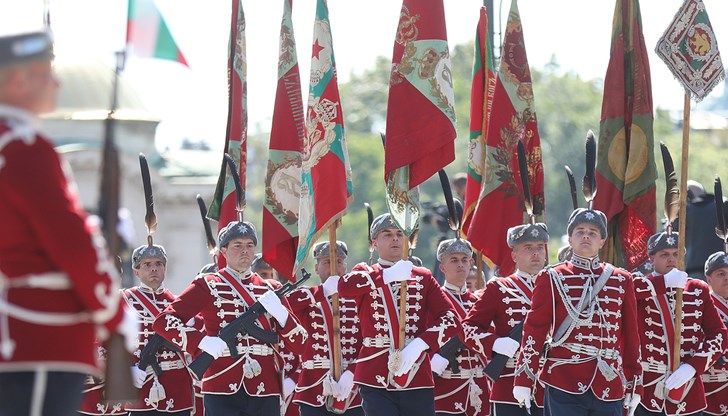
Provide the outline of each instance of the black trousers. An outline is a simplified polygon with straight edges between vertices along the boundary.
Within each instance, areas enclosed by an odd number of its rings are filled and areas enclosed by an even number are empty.
[[[609,401],[599,400],[590,390],[582,394],[573,394],[548,386],[545,387],[545,401],[544,416],[551,416],[623,416],[623,400]]]
[[[0,416],[64,416],[75,415],[81,403],[83,389],[86,375],[80,373],[38,370],[29,372],[0,372]]]
[[[303,416],[338,416],[338,414],[331,412],[327,411],[326,406],[316,407],[301,403],[299,403],[300,415]],[[364,416],[364,411],[362,407],[357,407],[355,408],[351,408],[342,414],[344,416]]]
[[[663,411],[659,412],[655,412],[647,410],[647,409],[640,404],[637,408],[635,412],[635,416],[665,416],[665,412]],[[683,415],[684,416],[703,416],[704,412],[703,411],[699,411],[699,412]]]
[[[205,416],[280,416],[280,396],[276,395],[260,397],[256,396],[249,396],[241,386],[237,393],[230,395],[225,395],[205,394],[203,400],[204,404]]]
[[[362,397],[364,411],[366,415],[377,416],[435,416],[434,397],[434,388],[428,388],[397,391],[388,391],[384,389],[360,385],[360,393]]]
[[[501,403],[491,403],[491,416],[528,416],[529,414],[525,407],[520,406],[515,404]],[[536,406],[537,405],[532,401],[530,409],[530,416],[543,416],[543,409]]]
[[[155,410],[150,410],[146,411],[130,411],[127,416],[190,416],[192,410],[186,410],[174,412],[170,412]]]

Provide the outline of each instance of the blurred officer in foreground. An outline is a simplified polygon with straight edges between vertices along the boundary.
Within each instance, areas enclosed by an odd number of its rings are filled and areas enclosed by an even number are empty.
[[[126,314],[119,293],[119,274],[108,257],[103,237],[86,219],[73,182],[50,141],[38,132],[38,115],[54,110],[59,84],[52,70],[53,49],[51,36],[43,31],[0,37],[0,231],[0,389],[0,415],[73,415],[80,405],[86,374],[100,375],[95,338],[98,333],[105,339],[111,332],[125,333],[129,351],[136,340],[137,324],[132,314]]]

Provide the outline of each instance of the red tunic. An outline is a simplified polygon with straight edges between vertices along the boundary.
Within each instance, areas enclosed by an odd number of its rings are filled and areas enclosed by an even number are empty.
[[[455,356],[460,368],[460,374],[454,374],[449,367],[439,376],[435,376],[435,406],[436,412],[441,413],[457,414],[464,413],[468,416],[486,416],[490,414],[489,398],[490,392],[487,378],[484,373],[485,364],[482,357],[472,349],[463,349]],[[451,303],[460,320],[464,319],[478,299],[474,294],[466,289],[461,289],[446,282],[441,289]],[[461,332],[460,339],[465,337]]]
[[[581,394],[591,390],[598,399],[605,401],[621,400],[627,390],[641,392],[639,380],[641,373],[636,304],[631,274],[621,269],[614,269],[603,288],[597,293],[594,301],[588,302],[591,287],[598,281],[605,265],[596,258],[585,259],[574,256],[572,260],[549,267],[538,274],[536,278],[531,308],[526,317],[514,385],[532,387],[534,374],[547,385],[574,394]],[[546,355],[546,362],[539,371],[541,352],[549,334],[553,336],[567,316],[578,312],[578,304],[582,299],[587,306],[574,319],[563,337],[550,345]]]
[[[350,273],[340,279],[338,289],[340,296],[353,299],[359,308],[360,328],[362,337],[362,346],[358,355],[354,378],[355,382],[376,388],[384,388],[388,390],[404,390],[434,387],[429,357],[425,354],[418,369],[413,373],[410,382],[403,388],[399,388],[390,382],[388,365],[390,352],[395,349],[392,342],[393,325],[397,325],[400,281],[386,285],[383,279],[383,268],[389,267],[390,263],[380,260],[381,264],[368,265],[364,263],[357,264]],[[429,347],[429,352],[437,352],[446,341],[460,332],[460,327],[453,308],[429,270],[415,266],[407,283],[407,298],[405,335],[406,343],[417,337],[421,338]],[[389,302],[383,296],[391,296],[393,309],[386,306]]]
[[[664,275],[651,274],[635,278],[635,288],[637,299],[638,321],[641,338],[641,349],[644,391],[640,403],[648,410],[654,412],[663,412],[667,415],[688,414],[698,412],[706,407],[705,393],[701,376],[718,358],[726,347],[726,329],[711,299],[709,286],[704,282],[696,279],[689,279],[686,287],[683,291],[683,312],[681,346],[681,362],[691,365],[696,371],[695,377],[686,383],[682,399],[677,404],[665,399],[664,383],[671,366],[674,334],[674,317],[675,288],[665,288]]]
[[[490,280],[463,322],[463,329],[465,333],[465,344],[477,352],[491,359],[493,344],[497,338],[508,337],[512,329],[525,319],[526,315],[530,309],[533,295],[533,283],[534,277],[524,272],[518,271],[509,277],[500,277]],[[499,378],[492,386],[490,401],[497,403],[518,404],[512,393],[517,354],[508,361]],[[544,404],[544,393],[543,386],[540,382],[536,384],[536,393],[533,398],[537,406],[542,408]]]
[[[139,400],[135,403],[129,403],[126,407],[126,411],[134,411],[157,410],[161,412],[174,412],[192,409],[194,405],[194,395],[191,376],[186,367],[186,361],[183,353],[161,348],[157,353],[157,361],[162,368],[163,372],[158,378],[154,373],[151,366],[146,368],[147,377],[139,393]],[[152,327],[155,318],[175,300],[175,296],[168,290],[160,287],[156,292],[145,286],[140,286],[124,290],[123,294],[128,305],[136,312],[140,322],[140,331],[136,350],[134,354],[133,365],[138,364],[140,355],[142,350],[155,333]],[[150,390],[156,381],[162,385],[165,393],[165,398],[157,402],[151,400]]]
[[[198,350],[197,346],[205,335],[217,336],[220,329],[242,314],[250,305],[234,286],[227,282],[236,278],[228,268],[214,274],[209,274],[196,278],[190,286],[165,310],[156,319],[154,323],[155,331],[194,356]],[[239,340],[237,347],[240,357],[236,359],[227,354],[215,360],[204,375],[202,382],[202,394],[235,394],[242,386],[249,396],[263,396],[280,395],[282,390],[282,373],[284,364],[277,344],[273,345],[264,343],[246,334]],[[308,335],[294,314],[290,313],[285,326],[281,328],[276,320],[271,318],[267,313],[261,316],[266,322],[265,326],[278,333],[286,348],[299,354]],[[268,291],[279,287],[280,283],[267,281],[254,273],[247,272],[238,276],[244,290],[257,300]],[[203,316],[206,334],[184,324],[199,313]],[[257,361],[261,369],[261,373],[248,378],[244,376],[243,365]],[[291,310],[285,297],[282,302],[285,307]]]
[[[712,365],[701,377],[704,385],[707,407],[704,411],[706,414],[717,415],[728,415],[728,349],[723,351],[722,358]],[[713,292],[711,298],[724,324],[728,325],[728,300]]]
[[[62,168],[61,161],[52,144],[36,131],[37,120],[28,113],[8,106],[0,106],[0,219],[0,284],[7,290],[0,293],[0,327],[7,325],[8,331],[0,331],[0,371],[32,371],[41,366],[48,370],[99,374],[95,341],[98,326],[115,329],[123,316],[118,273],[109,260],[104,241],[97,229],[88,223],[73,182]]]
[[[329,298],[324,295],[322,285],[308,288],[301,288],[291,293],[288,297],[292,310],[301,321],[309,336],[300,359],[299,367],[300,373],[297,380],[296,392],[293,400],[297,403],[302,403],[315,407],[320,407],[326,404],[327,397],[323,393],[323,388],[326,378],[330,376],[332,348],[331,344],[333,328],[332,323],[332,309]],[[342,372],[348,370],[355,373],[357,354],[361,346],[362,339],[355,301],[339,296],[339,314],[342,363]],[[352,399],[348,408],[361,407],[361,400],[356,385],[352,392]]]

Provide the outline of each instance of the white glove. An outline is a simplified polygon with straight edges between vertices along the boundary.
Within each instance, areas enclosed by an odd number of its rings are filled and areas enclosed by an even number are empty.
[[[323,286],[324,296],[328,297],[338,292],[338,282],[341,277],[337,275],[333,275],[328,277],[322,286]]]
[[[296,387],[296,383],[290,377],[286,377],[283,382],[283,396],[284,398],[289,396],[289,395],[293,393]]]
[[[492,347],[492,351],[499,354],[504,355],[510,358],[514,356],[520,346],[520,343],[513,339],[509,337],[500,337],[495,340]]]
[[[408,280],[411,276],[413,264],[410,260],[400,260],[392,266],[388,268],[383,270],[383,278],[385,285],[393,282]]]
[[[334,392],[333,393],[334,398],[341,401],[346,400],[349,396],[354,386],[354,382],[353,380],[354,376],[352,372],[347,369],[340,377],[338,381],[333,388]]]
[[[400,376],[408,372],[412,367],[422,353],[429,347],[421,338],[417,337],[410,342],[401,352],[400,368],[395,372],[394,376]]]
[[[665,286],[675,288],[684,289],[687,283],[688,277],[687,273],[676,268],[674,268],[664,275]]]
[[[124,306],[124,312],[123,317],[116,329],[116,332],[122,335],[124,339],[125,348],[131,353],[135,352],[137,348],[137,341],[139,334],[140,325],[139,322],[138,315],[128,307]]]
[[[530,409],[531,403],[531,388],[522,386],[513,386],[513,395],[516,400],[521,406],[525,406],[528,409]]]
[[[673,374],[669,376],[665,382],[665,387],[669,390],[675,389],[679,388],[691,379],[696,374],[696,370],[690,364],[682,363],[678,368]]]
[[[258,300],[270,315],[274,317],[282,327],[286,324],[289,314],[287,310],[283,305],[281,301],[277,295],[272,291],[268,291],[261,297]]]
[[[136,366],[131,366],[131,378],[134,386],[139,389],[142,387],[146,379],[147,375],[146,371],[142,370]]]
[[[199,342],[198,348],[204,351],[209,354],[216,359],[219,358],[227,347],[227,344],[221,338],[214,336],[206,336]]]
[[[626,393],[624,398],[623,403],[624,408],[628,409],[628,414],[633,414],[633,409],[636,409],[640,402],[641,398],[639,394]]]
[[[430,363],[432,372],[438,375],[441,375],[447,367],[449,363],[447,359],[436,353],[432,357]]]

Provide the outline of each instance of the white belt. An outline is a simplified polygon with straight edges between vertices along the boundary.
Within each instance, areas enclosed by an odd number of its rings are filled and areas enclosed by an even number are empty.
[[[619,358],[620,354],[618,350],[610,348],[605,349],[601,349],[593,346],[587,345],[578,344],[570,343],[565,343],[560,346],[572,352],[580,354],[585,354],[589,356],[596,357],[600,357],[615,360]]]
[[[363,337],[363,345],[367,347],[384,348],[388,348],[390,345],[390,340],[388,336],[377,336],[373,338],[371,337]]]
[[[237,345],[237,351],[239,355],[244,355],[248,354],[252,355],[265,356],[272,355],[274,352],[273,348],[267,345],[259,344],[249,346],[245,346]],[[222,355],[226,357],[231,356],[230,353],[229,348],[225,348]]]
[[[165,371],[185,368],[185,363],[181,360],[176,360],[174,361],[165,361],[159,362],[159,365],[163,371]],[[154,371],[151,365],[146,368],[147,375],[151,375]]]
[[[724,383],[728,381],[728,372],[723,371],[723,372],[718,373],[714,374],[706,373],[702,374],[702,381],[705,382],[719,382]]]
[[[32,274],[13,278],[9,278],[5,276],[0,280],[0,287],[7,288],[32,288],[54,290],[64,290],[71,289],[73,286],[67,274],[62,272],[46,272],[48,273]]]
[[[668,372],[668,368],[666,364],[661,363],[649,362],[642,361],[641,364],[643,371],[661,374],[665,374]]]
[[[473,369],[461,369],[459,373],[455,374],[450,370],[446,370],[439,376],[445,379],[468,379],[472,377],[476,378],[480,378],[484,376],[484,371],[483,367],[477,367]]]
[[[329,359],[316,359],[314,360],[306,360],[301,363],[301,367],[304,369],[331,369],[331,364]]]
[[[513,356],[508,359],[505,365],[505,368],[511,368],[515,369],[516,367],[517,360],[516,356]]]

